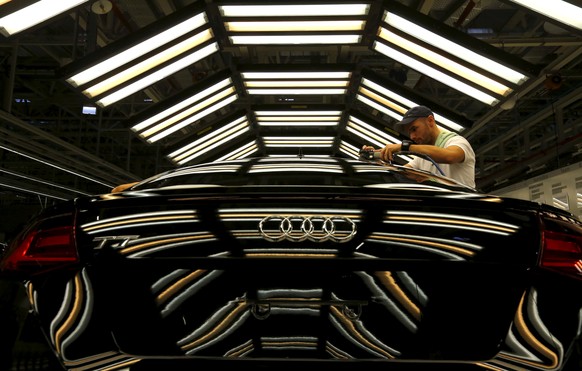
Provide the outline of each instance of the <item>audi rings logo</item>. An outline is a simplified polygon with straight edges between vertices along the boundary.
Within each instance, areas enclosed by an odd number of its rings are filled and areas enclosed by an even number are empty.
[[[356,234],[357,227],[355,223],[347,217],[335,216],[328,217],[324,216],[268,216],[261,220],[258,227],[261,236],[267,240],[273,242],[277,242],[285,240],[296,242],[300,242],[306,240],[317,242],[322,242],[330,240],[336,242],[346,242],[352,239]]]

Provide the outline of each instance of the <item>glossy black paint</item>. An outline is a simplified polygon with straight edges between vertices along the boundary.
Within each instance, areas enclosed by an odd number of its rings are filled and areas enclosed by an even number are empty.
[[[123,192],[76,199],[44,212],[37,220],[48,220],[51,225],[73,224],[80,263],[60,265],[42,273],[35,271],[34,262],[17,276],[4,275],[27,293],[31,312],[64,369],[186,369],[213,365],[293,368],[308,366],[343,369],[457,369],[508,370],[527,369],[562,370],[578,361],[574,349],[581,328],[582,279],[540,268],[542,220],[559,220],[581,233],[580,222],[564,211],[525,201],[481,194],[445,178],[401,167],[341,159],[250,159],[188,167],[154,177]]]

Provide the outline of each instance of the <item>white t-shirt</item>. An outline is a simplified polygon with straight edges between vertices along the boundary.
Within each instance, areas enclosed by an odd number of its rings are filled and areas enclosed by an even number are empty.
[[[471,187],[475,188],[475,154],[467,139],[459,135],[454,135],[447,139],[440,147],[445,148],[454,145],[459,147],[465,152],[465,157],[464,162],[452,164],[438,164],[447,177],[449,177]],[[416,156],[412,156],[413,160],[408,163],[414,168],[428,171],[441,175],[437,168],[429,161]]]

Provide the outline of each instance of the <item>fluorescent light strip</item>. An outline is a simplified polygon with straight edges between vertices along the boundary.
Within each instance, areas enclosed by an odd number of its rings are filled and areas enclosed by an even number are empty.
[[[184,57],[161,69],[156,71],[133,83],[103,98],[99,99],[96,103],[103,107],[107,106],[137,91],[153,84],[182,69],[183,69],[213,53],[218,51],[218,44],[215,42],[203,48]]]
[[[149,58],[137,64],[127,68],[120,72],[84,90],[83,93],[90,98],[100,95],[109,90],[146,72],[151,69],[160,65],[196,47],[212,38],[212,34],[210,30],[206,30],[202,32]]]
[[[205,153],[206,153],[221,146],[239,136],[250,130],[248,123],[249,122],[245,122],[237,127],[209,141],[203,145],[198,147],[202,149],[194,153],[195,149],[188,153],[193,153],[188,157],[184,158],[183,160],[177,161],[179,165],[182,165]],[[207,144],[215,142],[212,146]],[[222,138],[222,140],[216,141],[214,140]],[[201,148],[206,147],[205,150]],[[228,134],[228,136],[224,136]]]
[[[283,136],[279,137],[264,137],[264,139],[269,140],[278,140],[287,141],[306,140],[312,141],[323,140],[332,140],[335,138],[333,137],[313,137],[293,136]]]
[[[7,37],[15,34],[32,27],[88,1],[86,0],[61,0],[57,1],[51,0],[41,0],[19,10],[15,11],[4,17],[0,18],[0,32]]]
[[[319,122],[324,121],[333,122],[337,122],[340,120],[340,116],[300,116],[296,117],[296,116],[291,115],[289,116],[257,116],[257,121],[261,122],[262,121],[281,122],[285,121],[302,122],[315,121]]]
[[[494,105],[498,103],[498,99],[456,79],[440,71],[406,55],[386,45],[379,42],[374,42],[374,49],[387,56],[422,73],[423,74],[453,88],[482,102],[490,105]]]
[[[60,197],[59,197],[45,193],[40,192],[31,190],[24,188],[18,187],[3,183],[0,183],[0,186],[6,187],[11,189],[15,189],[21,191],[38,195],[48,197],[65,201],[68,199]]]
[[[346,129],[347,131],[352,133],[360,137],[365,140],[366,143],[370,145],[375,145],[378,149],[383,147],[388,143],[384,143],[370,137],[366,135],[359,130],[358,131],[355,127],[349,126],[347,126]]]
[[[213,94],[217,91],[224,88],[232,83],[232,79],[227,78],[212,86],[201,91],[190,97],[147,119],[133,126],[132,129],[137,132],[159,121],[165,117],[168,117],[185,108],[191,105],[195,102],[200,100],[207,96]]]
[[[274,162],[266,164],[265,163],[253,165],[249,172],[250,173],[255,171],[252,170],[275,169],[273,170],[280,169],[284,169],[290,167],[310,168],[315,169],[330,169],[342,171],[342,167],[338,165],[334,164],[324,164],[305,162],[299,161],[301,162]]]
[[[241,75],[245,81],[252,79],[270,79],[274,80],[285,79],[315,79],[319,80],[324,79],[349,79],[352,73],[347,71],[333,72],[326,72],[322,71],[314,72],[290,72],[278,71],[276,72],[242,72]]]
[[[300,121],[302,122],[296,121],[264,121],[258,120],[257,123],[259,126],[268,127],[282,126],[297,127],[305,127],[310,126],[314,127],[333,126],[338,126],[339,121],[330,122],[328,121]]]
[[[346,130],[355,134],[369,141],[367,144],[372,144],[379,148],[383,148],[389,143],[398,143],[398,140],[387,140],[379,136],[375,133],[360,126],[356,125],[351,121],[349,121]]]
[[[353,116],[350,116],[348,121],[349,125],[350,123],[357,127],[360,127],[368,131],[386,142],[399,143],[400,141],[399,139],[378,129],[375,127]]]
[[[369,4],[309,4],[287,5],[280,5],[271,4],[267,5],[227,5],[219,6],[220,13],[226,17],[267,17],[271,16],[280,17],[283,15],[286,17],[301,16],[338,16],[357,15],[361,16],[367,14],[369,10]]]
[[[402,120],[402,115],[399,115],[391,110],[386,108],[386,107],[371,100],[359,94],[356,95],[357,100],[358,100],[368,105],[393,118],[398,121]]]
[[[514,91],[507,86],[500,83],[452,60],[440,54],[430,50],[412,42],[385,29],[381,28],[379,36],[386,41],[410,52],[425,60],[437,65],[449,71],[454,74],[479,85],[486,89],[499,95],[505,96]]]
[[[403,115],[409,108],[420,105],[392,91],[387,89],[372,81],[365,78],[362,78],[361,84],[369,87],[387,97],[397,102],[402,104],[404,106],[396,106],[399,108],[395,110],[402,115]],[[462,132],[465,128],[461,125],[433,111],[436,122],[442,124],[449,129],[458,132]],[[396,119],[399,121],[403,118],[401,116]]]
[[[214,93],[212,96],[189,107],[180,112],[175,114],[160,122],[141,133],[140,135],[147,138],[165,129],[174,125],[178,122],[184,122],[184,120],[233,94],[235,88],[231,86],[219,92]]]
[[[55,168],[83,178],[96,183],[101,184],[109,188],[113,188],[116,186],[109,184],[105,183],[97,180],[78,173],[72,171],[45,161],[23,153],[17,151],[7,147],[0,145],[0,148],[15,153],[19,155],[33,160]]]
[[[312,115],[319,116],[338,116],[342,114],[342,111],[297,111],[292,110],[288,111],[255,111],[255,116],[305,116],[303,115],[312,116]]]
[[[371,99],[385,107],[389,108],[393,111],[399,112],[399,113],[403,114],[406,112],[406,108],[401,106],[370,90],[364,87],[359,87],[359,93],[360,93],[370,99]]]
[[[278,148],[299,147],[327,148],[333,146],[333,141],[325,142],[327,141],[295,141],[297,142],[289,141],[265,141],[265,146],[268,147]]]
[[[224,132],[236,127],[242,123],[248,125],[248,120],[246,116],[243,116],[225,125],[209,134],[198,139],[184,147],[170,153],[167,157],[173,158],[177,158],[179,159],[184,157],[186,152],[190,151],[193,148],[202,144],[206,143],[209,138],[219,135]]]
[[[247,89],[248,94],[253,95],[313,95],[317,94],[330,95],[338,95],[346,93],[346,89]]]
[[[334,142],[331,140],[272,140],[274,139],[270,140],[265,139],[265,144],[269,145],[274,144],[288,144],[292,145],[311,144],[331,144]]]
[[[213,112],[235,101],[238,97],[234,95],[202,111],[197,114],[190,117],[179,124],[175,125],[156,135],[147,140],[152,143],[184,127]]]
[[[213,162],[216,162],[228,160],[234,160],[248,157],[250,154],[255,153],[258,149],[257,145],[256,140],[248,143],[237,149],[222,156]]]
[[[509,0],[522,6],[551,18],[559,22],[573,27],[578,29],[582,29],[582,8],[562,0]]]
[[[368,87],[393,100],[401,104],[406,107],[412,107],[417,105],[416,103],[392,91],[387,89],[380,85],[366,78],[362,78],[361,84]],[[400,113],[404,114],[406,110],[404,107]]]
[[[293,157],[297,158],[299,156],[295,155],[287,155],[281,154],[283,155],[273,155],[268,157],[274,157],[272,158],[264,159],[259,159],[258,162],[263,163],[268,163],[270,164],[280,162],[278,163],[283,162],[287,163],[288,161],[287,159],[281,158],[274,158],[275,157]],[[309,157],[316,157],[321,159],[322,160],[317,162],[333,163],[337,163],[339,162],[335,159],[331,159],[328,155],[309,155]]]
[[[522,83],[527,80],[527,76],[504,65],[483,56],[470,49],[466,48],[432,32],[419,26],[413,22],[407,20],[395,14],[387,12],[383,20],[388,24],[421,40],[448,53],[464,60],[487,71],[489,71],[502,78],[517,85]],[[546,3],[551,3],[547,0],[542,0]],[[532,1],[528,0],[528,3],[535,2],[535,0]]]
[[[359,159],[359,149],[352,145],[344,141],[340,141],[340,151],[351,157],[356,158],[354,159]]]
[[[356,44],[361,42],[361,35],[340,35],[320,34],[318,35],[270,35],[248,36],[229,36],[230,42],[235,45],[261,45],[288,44],[292,45],[309,44]]]
[[[177,38],[207,23],[206,13],[200,13],[165,31],[161,32],[155,36],[146,40],[115,55],[67,79],[70,84],[77,87],[95,79],[105,73],[113,70]]]
[[[189,144],[188,145],[169,154],[168,157],[173,158],[177,157],[181,155],[185,152],[200,144],[200,143],[204,143],[207,139],[208,135],[206,135]],[[243,116],[229,123],[218,129],[209,135],[213,135],[226,131],[238,125],[243,122],[248,122],[247,116]]]
[[[225,22],[225,26],[228,32],[262,32],[285,31],[362,31],[365,25],[365,21],[359,20],[349,20],[347,21],[257,21],[252,22],[242,21]]]
[[[301,87],[348,87],[348,80],[342,81],[318,80],[319,81],[310,80],[312,81],[296,80],[291,81],[283,80],[274,80],[272,81],[245,81],[244,83],[245,87],[250,88],[278,87],[286,87],[290,88]]]

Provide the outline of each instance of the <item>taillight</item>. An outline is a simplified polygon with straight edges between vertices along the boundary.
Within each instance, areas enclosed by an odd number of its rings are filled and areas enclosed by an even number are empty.
[[[78,257],[75,242],[73,226],[55,226],[48,228],[42,228],[41,225],[36,225],[13,242],[0,262],[0,271],[18,273],[37,273],[78,262]]]
[[[545,217],[542,224],[543,229],[542,234],[542,239],[543,243],[540,264],[541,267],[553,270],[582,280],[582,227],[579,222],[571,219],[550,218]]]

